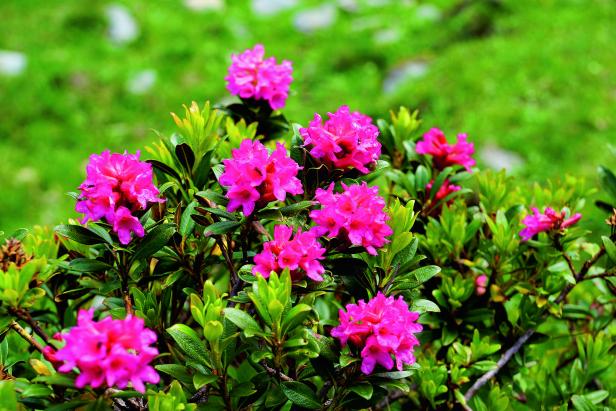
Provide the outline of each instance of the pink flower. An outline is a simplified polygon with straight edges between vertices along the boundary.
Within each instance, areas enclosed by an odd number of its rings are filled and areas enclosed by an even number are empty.
[[[338,194],[333,193],[334,186],[333,182],[327,190],[317,189],[315,197],[320,204],[322,209],[311,211],[310,216],[317,225],[312,230],[319,236],[326,235],[331,238],[337,237],[352,245],[365,247],[368,253],[376,256],[376,249],[381,247],[388,242],[385,237],[391,235],[394,231],[386,224],[390,217],[384,212],[385,202],[378,194],[378,187],[369,187],[364,181],[361,185],[356,184],[347,186],[342,184],[345,192]]]
[[[435,196],[435,201],[437,202],[445,198],[452,193],[461,190],[461,187],[456,185],[451,184],[447,178],[441,186]],[[432,179],[426,186],[426,196],[429,198],[431,194],[431,190],[434,182]]]
[[[487,285],[488,279],[486,275],[479,275],[475,280],[475,291],[478,296],[485,294]]]
[[[96,221],[104,219],[113,226],[113,230],[117,233],[121,243],[126,244],[130,243],[132,233],[139,237],[144,237],[144,230],[138,219],[132,214],[137,211],[146,210],[152,203],[165,201],[159,197],[159,191],[153,183],[152,166],[148,163],[139,161],[139,151],[135,155],[126,153],[122,154],[105,151],[100,155],[94,154],[90,156],[90,161],[86,169],[87,174],[86,179],[79,187],[81,191],[80,200],[76,205],[76,211],[84,213],[83,224],[89,220]]]
[[[366,304],[363,299],[356,304],[348,304],[345,311],[340,309],[339,313],[340,325],[332,329],[331,336],[338,338],[343,346],[349,341],[354,346],[361,350],[362,363],[361,369],[364,374],[371,374],[378,363],[388,370],[392,369],[394,364],[393,355],[397,370],[403,370],[403,364],[411,365],[415,362],[414,347],[420,344],[415,334],[422,331],[422,326],[416,322],[419,316],[418,312],[411,312],[402,298],[386,297],[380,292]]]
[[[315,281],[323,281],[322,273],[325,271],[319,260],[323,260],[325,251],[312,232],[302,232],[301,227],[297,232],[295,236],[291,239],[293,228],[283,225],[277,225],[274,229],[274,240],[264,243],[262,252],[254,256],[255,265],[252,271],[254,275],[261,274],[264,278],[268,278],[271,272],[281,273],[286,267],[290,270],[292,278],[296,281],[305,275]]]
[[[369,171],[368,167],[376,163],[381,153],[381,145],[378,141],[379,130],[372,122],[371,118],[358,112],[351,113],[348,106],[342,106],[334,113],[328,113],[329,119],[323,124],[321,116],[316,113],[308,128],[300,128],[300,133],[304,141],[304,145],[308,147],[312,156],[328,166],[344,170],[355,168],[366,175]]]
[[[143,319],[129,315],[123,320],[118,320],[107,317],[99,321],[93,321],[93,310],[80,310],[77,325],[60,336],[66,342],[65,346],[55,353],[56,360],[65,362],[59,368],[60,372],[69,373],[76,367],[80,372],[75,382],[76,388],[82,388],[87,385],[97,388],[103,385],[110,387],[116,386],[123,390],[130,382],[135,390],[144,393],[145,389],[144,382],[155,384],[159,382],[159,375],[149,364],[158,354],[158,350],[152,346],[156,341],[157,337],[154,332],[144,327]]]
[[[416,152],[419,154],[429,155],[433,156],[434,165],[437,169],[441,170],[449,166],[456,165],[462,165],[469,172],[476,163],[472,156],[474,152],[474,144],[466,142],[467,134],[459,134],[457,142],[451,146],[447,141],[445,136],[442,131],[436,128],[432,128],[428,132],[424,134],[423,139],[416,144]]]
[[[267,100],[274,111],[284,107],[292,80],[292,62],[284,60],[281,64],[276,64],[276,60],[273,56],[264,60],[264,47],[260,44],[256,44],[253,49],[249,49],[240,54],[232,54],[232,63],[225,78],[230,93],[246,99],[251,98],[258,100]]]
[[[253,141],[249,139],[244,139],[239,148],[232,151],[232,158],[223,160],[225,170],[219,179],[221,185],[230,187],[226,195],[229,200],[228,211],[232,212],[241,207],[245,215],[251,215],[257,205],[262,206],[272,201],[285,201],[287,193],[295,195],[304,193],[300,182],[296,177],[300,168],[297,163],[288,157],[286,149],[282,143],[278,143],[275,151],[269,156],[266,148],[258,141]]]
[[[564,209],[560,212],[556,212],[553,208],[547,207],[542,215],[536,207],[531,208],[533,213],[526,216],[521,223],[526,227],[519,233],[523,241],[528,241],[535,235],[541,232],[556,231],[564,229],[576,223],[581,219],[582,215],[577,213],[566,219],[566,213]]]

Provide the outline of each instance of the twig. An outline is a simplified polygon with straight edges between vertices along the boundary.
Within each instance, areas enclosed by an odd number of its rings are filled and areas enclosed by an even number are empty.
[[[202,387],[190,398],[188,402],[192,403],[201,404],[208,402],[209,396],[210,385],[208,384],[207,384]]]
[[[289,382],[294,381],[292,378],[278,371],[264,363],[260,363],[261,367],[262,365],[266,371],[269,375],[278,377],[280,380]]]
[[[577,283],[584,279],[585,276],[593,265],[605,254],[605,248],[602,246],[600,250],[589,260],[586,261],[582,267],[579,273],[574,273],[576,284],[568,284],[562,291],[555,301],[556,304],[558,304],[564,300],[574,287]]]
[[[464,397],[467,402],[474,396],[476,392],[501,370],[505,366],[512,356],[516,354],[531,336],[534,334],[535,330],[531,328],[524,333],[514,344],[514,345],[505,352],[498,361],[495,368],[487,372],[475,382],[467,392]]]
[[[504,353],[498,361],[496,368],[489,371],[477,380],[475,382],[466,393],[464,397],[467,402],[474,396],[476,392],[492,378],[497,375],[500,370],[504,367],[514,354],[518,352],[530,337],[535,333],[535,329],[529,329],[517,340],[511,348]],[[605,248],[603,246],[591,259],[586,261],[578,273],[573,271],[574,277],[575,275],[576,284],[568,284],[562,291],[555,301],[555,304],[559,304],[564,300],[574,287],[578,283],[583,280],[590,269],[605,253]]]
[[[49,337],[45,332],[39,325],[37,321],[33,319],[31,315],[27,310],[23,309],[18,309],[13,307],[9,307],[9,312],[28,324],[34,332],[38,335],[43,339],[45,343],[49,344]]]
[[[10,325],[10,327],[14,330],[25,340],[29,343],[37,350],[42,353],[43,351],[43,346],[37,341],[23,328],[16,322],[12,321]]]
[[[609,271],[607,272],[591,275],[580,280],[581,281],[591,280],[596,279],[606,279],[610,277],[616,277],[616,271]]]

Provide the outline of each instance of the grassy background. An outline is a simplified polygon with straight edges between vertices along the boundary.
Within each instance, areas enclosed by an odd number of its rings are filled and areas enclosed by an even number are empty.
[[[196,12],[185,7],[181,0],[116,2],[129,8],[139,25],[140,35],[134,42],[119,47],[109,41],[105,10],[110,1],[4,0],[0,3],[0,49],[24,52],[29,64],[21,76],[0,78],[0,229],[7,231],[39,223],[54,224],[74,215],[74,201],[64,194],[83,181],[85,161],[91,152],[142,148],[156,138],[151,129],[169,132],[174,127],[168,113],[180,110],[183,102],[226,99],[224,79],[230,55],[261,41],[269,54],[293,61],[295,83],[285,111],[288,118],[305,125],[315,111],[323,113],[344,104],[371,115],[385,115],[389,108],[402,104],[422,109],[425,127],[438,126],[451,135],[465,131],[478,148],[492,143],[521,155],[526,164],[516,172],[530,181],[557,177],[566,173],[587,176],[594,182],[596,165],[610,162],[605,143],[616,143],[614,128],[616,109],[616,9],[612,0],[398,1],[344,1],[339,4],[356,4],[355,10],[335,5],[333,25],[308,33],[299,32],[293,23],[299,13],[321,6],[326,2],[303,1],[272,16],[256,15],[249,1],[227,1],[224,9]],[[411,61],[427,69],[425,74],[403,80],[392,92],[384,93],[383,84],[389,73]],[[130,94],[126,86],[133,76],[143,70],[155,70],[157,78],[153,87],[143,95]]]

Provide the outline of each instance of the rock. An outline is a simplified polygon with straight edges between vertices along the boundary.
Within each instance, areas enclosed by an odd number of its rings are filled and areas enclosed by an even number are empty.
[[[139,28],[137,23],[128,8],[119,4],[111,4],[106,9],[106,13],[109,25],[108,32],[111,41],[117,44],[126,44],[135,40],[139,34]]]
[[[252,0],[252,8],[255,13],[262,16],[271,16],[276,14],[280,12],[293,7],[297,5],[298,1],[296,0]]]
[[[135,74],[128,82],[126,87],[128,91],[132,94],[139,95],[144,94],[150,90],[154,85],[156,81],[157,75],[156,71],[152,69],[146,69],[148,70],[143,70]]]
[[[20,52],[4,50],[0,50],[0,74],[7,76],[17,76],[23,73],[27,65],[27,58],[24,54]]]
[[[338,5],[341,9],[350,13],[353,13],[358,11],[358,5],[356,0],[338,0]]]
[[[416,14],[417,18],[423,21],[432,22],[439,20],[441,17],[441,13],[438,7],[430,4],[423,4],[417,7]]]
[[[379,45],[391,44],[397,41],[401,38],[401,34],[399,30],[395,28],[389,28],[387,29],[383,29],[378,31],[374,33],[373,38],[374,42]]]
[[[223,0],[184,0],[184,4],[188,9],[199,12],[201,11],[212,10],[218,11],[223,9],[225,4]]]
[[[326,3],[321,6],[303,11],[297,13],[294,18],[294,25],[298,31],[305,33],[311,33],[317,30],[329,27],[333,24],[337,16],[337,11],[335,5],[328,3]]]
[[[402,85],[408,81],[421,78],[427,73],[429,67],[427,62],[418,60],[413,61],[409,61],[391,70],[388,74],[383,83],[383,92],[387,94],[392,94]]]
[[[522,166],[524,162],[523,158],[518,154],[501,148],[493,144],[488,144],[479,150],[479,157],[484,164],[493,169],[498,170],[505,169],[509,171],[515,168]]]

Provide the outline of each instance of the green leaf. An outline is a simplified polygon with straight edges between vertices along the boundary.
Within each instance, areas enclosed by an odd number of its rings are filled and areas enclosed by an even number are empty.
[[[155,160],[147,160],[146,162],[150,163],[156,169],[172,177],[176,180],[180,182],[182,180],[180,176],[174,169],[163,163],[159,161]]]
[[[189,356],[203,365],[209,366],[208,353],[205,348],[205,344],[200,339],[194,330],[183,324],[176,324],[166,330],[182,350]]]
[[[577,411],[594,411],[597,409],[596,408],[592,402],[584,396],[577,395],[573,395],[571,398],[574,408]]]
[[[143,239],[137,247],[133,256],[133,260],[135,261],[144,259],[152,255],[164,247],[175,232],[175,228],[173,224],[162,224],[151,230]]]
[[[69,267],[73,270],[81,272],[103,272],[107,270],[112,268],[112,266],[102,261],[93,259],[83,258],[78,258],[70,261]]]
[[[310,387],[303,383],[295,381],[290,382],[286,381],[286,382],[281,383],[280,387],[285,396],[295,404],[301,407],[309,409],[317,409],[321,407],[321,404],[318,400],[315,394]]]
[[[264,335],[263,331],[257,322],[249,315],[245,312],[241,310],[234,308],[225,308],[224,311],[225,318],[226,318],[237,326],[245,332],[246,336],[259,335]]]
[[[426,299],[421,299],[413,301],[412,307],[412,311],[416,311],[420,313],[429,312],[440,312],[440,309],[438,305],[431,301]]]
[[[369,383],[360,383],[360,384],[349,387],[349,390],[357,394],[363,398],[367,400],[370,400],[373,394],[373,386]]]
[[[201,198],[209,200],[216,204],[226,206],[229,200],[225,196],[220,193],[216,192],[212,190],[207,190],[203,191],[200,191],[195,194],[195,196],[199,202],[199,198]],[[204,204],[209,206],[206,201],[203,201]]]
[[[305,304],[298,304],[290,310],[287,313],[284,317],[281,328],[283,335],[300,325],[308,316],[311,313],[312,309],[309,305]]]
[[[186,208],[183,212],[180,220],[179,233],[184,237],[188,236],[191,233],[195,226],[195,222],[192,218],[192,214],[194,214],[195,210],[199,203],[193,201],[188,204]]]
[[[93,231],[85,227],[78,225],[59,225],[54,228],[55,232],[64,237],[66,237],[78,243],[86,245],[92,245],[104,243],[107,241]]]
[[[281,207],[278,211],[284,216],[293,216],[306,209],[310,207],[314,204],[312,201],[299,201],[299,202],[286,206]]]
[[[373,374],[373,377],[377,377],[390,379],[394,380],[401,379],[409,377],[412,373],[411,371],[395,371],[391,372],[377,373]]]
[[[211,374],[208,375],[200,373],[196,373],[193,378],[193,384],[195,388],[197,390],[207,384],[210,384],[218,380],[218,376]]]
[[[616,246],[608,237],[604,236],[601,236],[607,254],[612,262],[616,264]]]
[[[191,173],[195,162],[195,156],[193,151],[189,145],[185,143],[180,143],[175,148],[175,153],[180,163],[189,174]]]
[[[205,236],[218,235],[224,234],[232,231],[239,227],[241,224],[240,222],[232,221],[220,221],[222,222],[217,222],[206,227],[204,234]]]
[[[175,364],[158,364],[160,365],[155,365],[155,369],[169,375],[175,379],[180,381],[186,384],[191,384],[193,380],[191,376],[188,372],[187,367],[181,365]]]
[[[0,406],[0,410],[17,410],[17,398],[13,380],[5,380],[0,382],[0,398],[2,398],[2,403]]]
[[[419,283],[422,284],[426,282],[437,274],[441,272],[441,268],[435,265],[430,265],[428,266],[421,267],[411,272],[411,275],[414,275]]]

